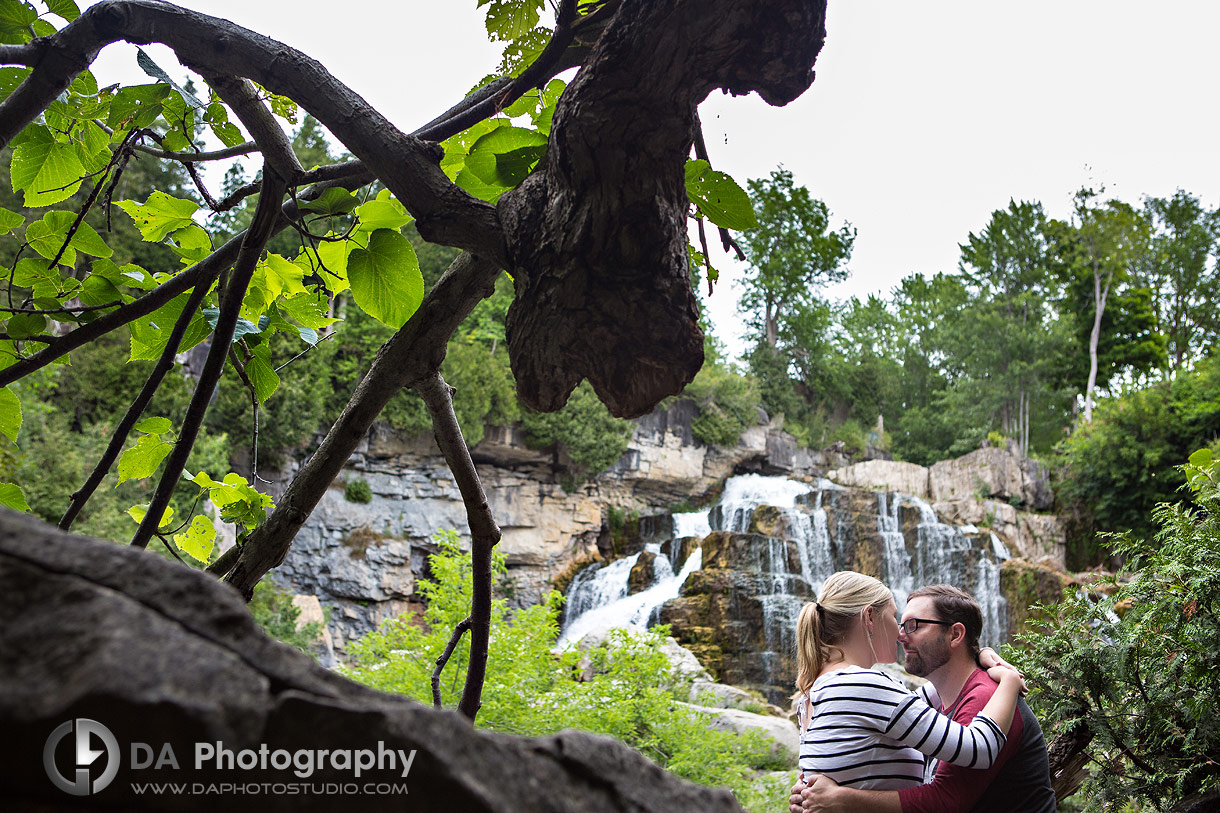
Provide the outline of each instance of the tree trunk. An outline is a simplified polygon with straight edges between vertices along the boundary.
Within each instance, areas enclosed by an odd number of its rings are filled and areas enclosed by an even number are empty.
[[[825,0],[625,0],[557,106],[544,166],[500,201],[516,295],[508,315],[506,343],[523,402],[544,412],[559,409],[584,377],[615,416],[634,417],[650,411],[663,398],[681,391],[703,364],[703,340],[688,267],[687,199],[683,169],[694,137],[696,106],[717,86],[738,95],[755,90],[770,104],[786,104],[805,91],[813,79],[811,67],[824,41]]]
[[[1092,416],[1093,393],[1095,388],[1099,365],[1098,352],[1101,324],[1110,285],[1112,281],[1112,273],[1107,276],[1104,288],[1101,284],[1101,277],[1095,259],[1093,269],[1095,312],[1089,347],[1090,361],[1090,369],[1086,388],[1084,410],[1084,421],[1090,424]]]

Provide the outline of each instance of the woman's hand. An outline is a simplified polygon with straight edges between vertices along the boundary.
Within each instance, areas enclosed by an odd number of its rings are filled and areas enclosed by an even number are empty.
[[[1022,673],[1003,659],[989,646],[980,650],[978,659],[981,667],[987,671],[990,677],[998,683],[1001,681],[996,669],[1006,669],[1016,674],[1020,682],[1022,695],[1029,690]]]
[[[1009,666],[994,666],[987,670],[988,676],[997,683],[1002,683],[1006,680],[1011,681],[1017,681],[1019,685],[1019,692],[1024,693],[1027,689],[1024,679],[1016,670]]]

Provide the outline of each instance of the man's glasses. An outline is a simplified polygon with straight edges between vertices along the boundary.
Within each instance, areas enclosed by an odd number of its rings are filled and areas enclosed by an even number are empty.
[[[899,626],[899,631],[907,635],[915,634],[920,624],[928,624],[948,626],[952,626],[953,622],[938,620],[918,618],[912,618],[902,622]]]

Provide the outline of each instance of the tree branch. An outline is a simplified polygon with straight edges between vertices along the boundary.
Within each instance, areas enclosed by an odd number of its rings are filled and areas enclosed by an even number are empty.
[[[266,243],[274,233],[276,223],[282,218],[281,205],[287,189],[286,182],[268,165],[264,165],[264,188],[251,225],[242,244],[230,281],[221,295],[220,310],[209,351],[174,447],[169,456],[148,510],[132,540],[132,546],[145,548],[159,526],[163,511],[168,504],[197,436],[212,396],[223,372],[223,368],[234,333],[243,298]]]
[[[440,691],[440,677],[461,638],[471,626],[471,618],[467,617],[457,624],[443,652],[435,661],[435,666],[431,679],[432,694],[435,708],[439,709],[443,708]]]
[[[249,599],[262,576],[282,562],[295,536],[388,401],[404,386],[410,386],[439,369],[445,355],[447,340],[480,300],[491,295],[501,267],[495,262],[465,252],[458,257],[425,298],[419,309],[381,349],[316,452],[302,465],[266,522],[253,531],[245,543],[228,551],[207,569],[224,578]]]
[[[248,231],[243,231],[207,257],[134,301],[54,339],[49,346],[0,370],[0,387],[6,386],[105,334],[152,312],[183,292],[206,281],[209,285],[235,261]],[[299,197],[305,200],[313,200],[327,189],[335,186],[356,189],[371,182],[374,178],[362,167],[350,162],[320,169],[315,177],[325,177],[323,170],[330,170],[336,180],[318,184]],[[283,217],[275,223],[273,235],[287,227],[298,215],[297,203],[289,201],[281,210]]]
[[[204,76],[221,97],[235,112],[261,150],[266,164],[275,170],[290,186],[294,186],[304,171],[295,155],[290,140],[261,99],[249,81],[226,75]]]
[[[501,532],[494,519],[479,477],[460,429],[452,404],[452,391],[437,370],[414,386],[424,400],[432,420],[435,438],[457,483],[464,502],[471,534],[472,582],[472,604],[470,616],[471,649],[466,681],[458,710],[473,722],[480,707],[490,639],[492,572],[492,550],[501,538]]]
[[[82,487],[72,495],[70,505],[57,525],[66,532],[94,493],[119,455],[130,432],[144,412],[165,376],[173,368],[177,350],[194,315],[210,289],[210,282],[195,287],[172,330],[166,345],[154,369],[117,427],[105,452]]]

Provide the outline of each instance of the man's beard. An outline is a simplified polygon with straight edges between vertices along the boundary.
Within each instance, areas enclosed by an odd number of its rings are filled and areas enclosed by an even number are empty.
[[[906,657],[905,669],[909,673],[916,676],[925,677],[945,665],[950,659],[950,649],[944,637],[940,637],[916,649],[908,651],[904,650]]]

